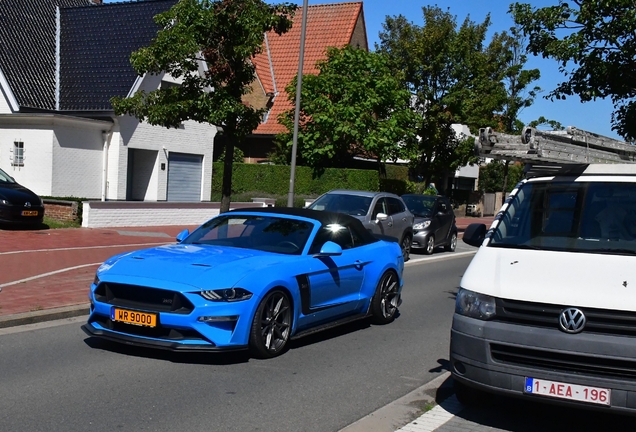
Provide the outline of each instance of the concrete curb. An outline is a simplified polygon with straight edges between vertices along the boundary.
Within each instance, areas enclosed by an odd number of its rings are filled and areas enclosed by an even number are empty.
[[[90,305],[88,303],[84,304],[75,305],[52,309],[41,310],[4,316],[0,316],[0,328],[4,328],[55,320],[75,317],[89,314]]]
[[[339,432],[393,432],[408,424],[422,415],[427,406],[431,407],[436,404],[435,400],[439,388],[447,381],[450,376],[450,372],[444,372],[444,373],[402,397],[382,407],[350,425],[340,430]]]

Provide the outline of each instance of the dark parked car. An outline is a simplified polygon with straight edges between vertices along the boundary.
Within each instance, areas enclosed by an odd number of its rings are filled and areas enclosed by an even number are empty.
[[[439,246],[444,246],[447,251],[454,251],[457,244],[457,234],[458,232],[455,220],[455,216],[450,201],[447,197],[441,196],[414,194],[404,194],[402,198],[411,212],[415,217],[415,221],[413,227],[413,237],[412,248],[423,248],[426,254],[432,254],[435,248]]]
[[[27,224],[36,225],[42,223],[44,212],[44,208],[43,203],[39,196],[25,187],[20,185],[7,173],[0,169],[0,224]]]
[[[391,193],[348,190],[332,190],[317,198],[309,207],[310,209],[344,213],[358,218],[368,230],[375,234],[393,237],[399,241],[405,261],[408,260],[412,241],[414,216],[408,209],[403,200],[397,195]]]

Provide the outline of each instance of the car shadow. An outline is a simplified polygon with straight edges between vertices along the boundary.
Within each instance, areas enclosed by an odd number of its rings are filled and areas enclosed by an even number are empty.
[[[90,348],[128,356],[168,361],[173,363],[186,364],[217,365],[226,365],[237,364],[259,359],[252,357],[247,349],[223,352],[179,352],[128,345],[95,337],[86,337],[83,342]],[[372,327],[371,318],[367,318],[322,331],[289,342],[285,352],[291,350],[304,347],[336,338]],[[399,309],[395,316],[395,320],[400,317]]]
[[[47,230],[51,228],[44,223],[36,224],[16,224],[0,223],[0,230],[5,231],[38,231]]]
[[[203,352],[199,353],[181,352],[175,352],[159,349],[133,346],[106,340],[94,337],[88,337],[84,339],[86,345],[93,349],[111,352],[122,355],[166,361],[182,364],[219,365],[227,365],[245,363],[251,359],[248,350],[221,352]]]

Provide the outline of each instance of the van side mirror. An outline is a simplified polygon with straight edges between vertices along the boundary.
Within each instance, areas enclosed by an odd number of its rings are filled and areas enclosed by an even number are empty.
[[[487,231],[486,224],[473,223],[473,224],[468,225],[464,232],[463,237],[463,241],[467,244],[477,247],[481,246],[485,238]]]

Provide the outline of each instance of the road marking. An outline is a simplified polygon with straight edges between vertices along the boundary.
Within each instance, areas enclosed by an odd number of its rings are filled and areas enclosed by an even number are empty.
[[[50,272],[37,275],[23,279],[11,282],[5,283],[0,286],[6,287],[18,284],[45,277],[61,273],[78,269],[92,266],[101,265],[103,262],[98,262],[96,263],[87,264],[71,267],[65,268]]]
[[[438,260],[447,259],[457,258],[469,255],[473,255],[477,252],[475,251],[459,252],[441,255],[410,259],[404,264],[407,266],[410,264],[414,264],[419,263]]]
[[[115,245],[93,246],[78,247],[58,248],[49,249],[27,250],[14,251],[0,252],[0,255],[4,255],[26,253],[36,253],[45,252],[64,251],[79,250],[94,249],[113,248],[130,247],[145,246],[160,245],[164,245],[168,243],[162,242],[160,243],[150,243],[128,244]]]
[[[452,395],[430,410],[415,420],[399,429],[395,432],[432,432],[446,423],[461,411],[464,407],[457,399],[455,395]]]

